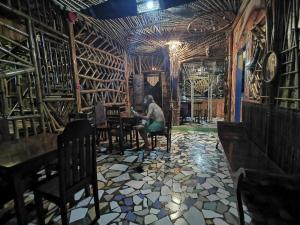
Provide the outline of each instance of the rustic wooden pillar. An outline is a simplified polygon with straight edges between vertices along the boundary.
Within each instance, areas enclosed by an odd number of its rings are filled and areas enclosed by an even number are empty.
[[[128,109],[130,108],[131,104],[130,100],[129,85],[130,68],[129,65],[129,58],[126,52],[124,52],[124,56],[125,70],[125,74],[126,90],[126,105]]]
[[[224,93],[227,94],[227,102],[225,102],[227,110],[226,116],[225,114],[224,117],[225,117],[224,119],[229,122],[231,121],[231,117],[232,99],[232,67],[233,59],[232,61],[233,47],[233,35],[232,31],[229,37],[228,60],[228,74],[227,83],[228,89],[227,87],[228,93]]]
[[[74,90],[74,94],[76,99],[76,103],[77,111],[78,113],[82,111],[81,104],[81,95],[80,91],[81,91],[79,75],[78,74],[77,62],[76,51],[75,39],[74,30],[74,25],[72,22],[68,21],[69,33],[69,39],[70,49],[71,61],[73,77]]]
[[[173,108],[173,124],[175,125],[179,125],[180,123],[180,97],[179,90],[179,74],[180,64],[177,53],[177,49],[170,49],[169,53],[170,61],[170,71],[171,91],[171,104]],[[176,94],[175,96],[173,95]]]
[[[6,117],[9,115],[9,107],[7,95],[8,95],[7,92],[7,88],[6,79],[2,78],[0,78],[0,89],[1,103],[2,101],[1,105],[2,109],[0,110],[3,112],[3,116]]]
[[[190,80],[191,86],[191,94],[190,92],[191,98],[191,120],[194,121],[194,80]]]
[[[39,67],[38,69],[37,54],[37,43],[34,41],[36,40],[35,33],[32,21],[29,17],[27,20],[27,26],[29,37],[30,54],[32,62],[34,68],[36,85],[36,99],[38,111],[40,115],[40,123],[42,132],[45,133],[46,131],[44,115],[43,102],[43,98],[42,94],[40,76],[41,78]]]

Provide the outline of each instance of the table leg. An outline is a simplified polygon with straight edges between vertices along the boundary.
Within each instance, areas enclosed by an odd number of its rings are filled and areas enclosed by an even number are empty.
[[[18,225],[26,225],[28,224],[27,219],[27,213],[24,201],[23,193],[24,193],[23,183],[21,179],[19,179],[19,177],[15,175],[12,180],[14,191],[14,197],[15,209],[18,222]]]
[[[139,133],[137,128],[136,130],[136,140],[137,150],[139,150]]]

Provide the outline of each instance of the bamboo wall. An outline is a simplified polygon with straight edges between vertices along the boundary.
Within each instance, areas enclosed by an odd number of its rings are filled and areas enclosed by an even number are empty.
[[[50,1],[33,1],[29,0],[23,1],[14,0],[8,1],[0,0],[0,7],[0,100],[0,117],[7,118],[10,122],[10,127],[16,138],[32,135],[43,132],[55,132],[61,130],[68,121],[69,112],[91,112],[93,105],[98,101],[103,101],[106,105],[117,104],[128,104],[128,81],[131,68],[127,53],[115,42],[101,33],[96,24],[88,18],[79,15],[74,24],[67,20],[69,15],[61,10]]]
[[[246,55],[245,60],[246,64],[250,63],[254,56],[255,46],[254,40],[258,38],[258,33],[265,36],[263,42],[264,48],[258,61],[258,66],[252,75],[247,69],[245,72],[245,87],[244,100],[251,102],[257,102],[265,104],[270,104],[282,108],[295,109],[299,110],[300,93],[299,84],[299,43],[300,37],[299,33],[300,19],[299,15],[300,7],[299,0],[284,1],[276,0],[270,0],[266,1],[250,1],[248,4],[237,18],[231,34],[230,42],[229,67],[228,78],[230,93],[229,92],[230,106],[229,105],[231,121],[235,114],[236,75],[237,61],[237,56],[240,49],[244,48]],[[269,51],[274,51],[278,54],[279,64],[279,68],[276,79],[270,83],[263,82],[262,66],[264,57]],[[258,25],[265,22],[265,29],[260,30],[262,26]],[[255,98],[253,94],[257,95]]]

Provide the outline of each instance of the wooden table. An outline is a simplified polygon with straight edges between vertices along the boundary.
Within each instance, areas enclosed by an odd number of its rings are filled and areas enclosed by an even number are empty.
[[[123,114],[122,116],[121,114],[122,123],[125,124],[129,124],[134,131],[135,131],[136,137],[136,144],[137,148],[135,149],[139,150],[139,134],[137,129],[134,129],[134,126],[138,125],[140,119],[136,117],[132,116],[129,114]],[[132,143],[131,144],[132,146]]]
[[[7,181],[13,189],[14,195],[15,208],[18,221],[18,225],[23,225],[28,224],[26,210],[23,195],[26,189],[30,187],[26,182],[27,178],[33,175],[44,165],[46,165],[58,158],[57,151],[57,134],[40,134],[42,135],[32,136],[28,138],[20,140],[0,143],[0,175],[3,179]]]

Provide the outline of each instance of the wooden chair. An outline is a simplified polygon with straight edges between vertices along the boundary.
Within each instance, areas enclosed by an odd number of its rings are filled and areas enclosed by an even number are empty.
[[[61,211],[62,224],[64,225],[68,224],[67,203],[73,201],[74,194],[84,188],[88,188],[92,184],[94,201],[95,202],[96,220],[100,217],[98,192],[97,183],[96,155],[95,148],[95,129],[90,124],[88,120],[78,120],[68,124],[62,134],[57,137],[59,165],[59,175],[39,185],[34,189],[34,193],[38,216],[38,221],[40,225],[45,225],[42,199],[44,198],[58,205]]]
[[[172,120],[172,109],[170,109],[168,113],[168,120],[167,118],[165,129],[161,131],[155,132],[150,133],[151,139],[152,151],[157,145],[157,136],[162,136],[166,137],[167,141],[167,151],[168,153],[171,147],[171,138]],[[155,143],[154,141],[155,139]]]
[[[112,152],[113,146],[113,144],[112,137],[116,137],[116,138],[119,143],[119,148],[122,154],[124,153],[124,137],[128,135],[130,135],[130,142],[132,146],[132,128],[128,126],[129,125],[123,123],[123,121],[121,117],[121,113],[124,109],[124,107],[116,106],[112,106],[110,107],[106,107],[106,113],[108,132],[109,144],[109,148]]]
[[[286,225],[290,225],[299,224],[300,218],[299,210],[300,210],[300,175],[287,175],[268,173],[262,171],[241,169],[236,173],[239,174],[237,186],[237,205],[240,221],[240,225],[245,225],[243,206],[243,201],[251,214],[252,220],[251,224],[260,225],[270,224],[279,225],[285,224]]]
[[[8,141],[11,140],[11,136],[9,132],[9,127],[8,120],[3,118],[0,118],[0,142]]]
[[[12,194],[14,194],[12,189],[8,183],[0,178],[0,209],[4,207],[2,206],[9,201],[13,199],[14,195]]]
[[[95,106],[95,118],[96,136],[96,144],[99,144],[101,140],[102,141],[106,141],[107,139],[107,133],[108,131],[106,114],[104,104],[103,106],[102,102],[97,102]]]

